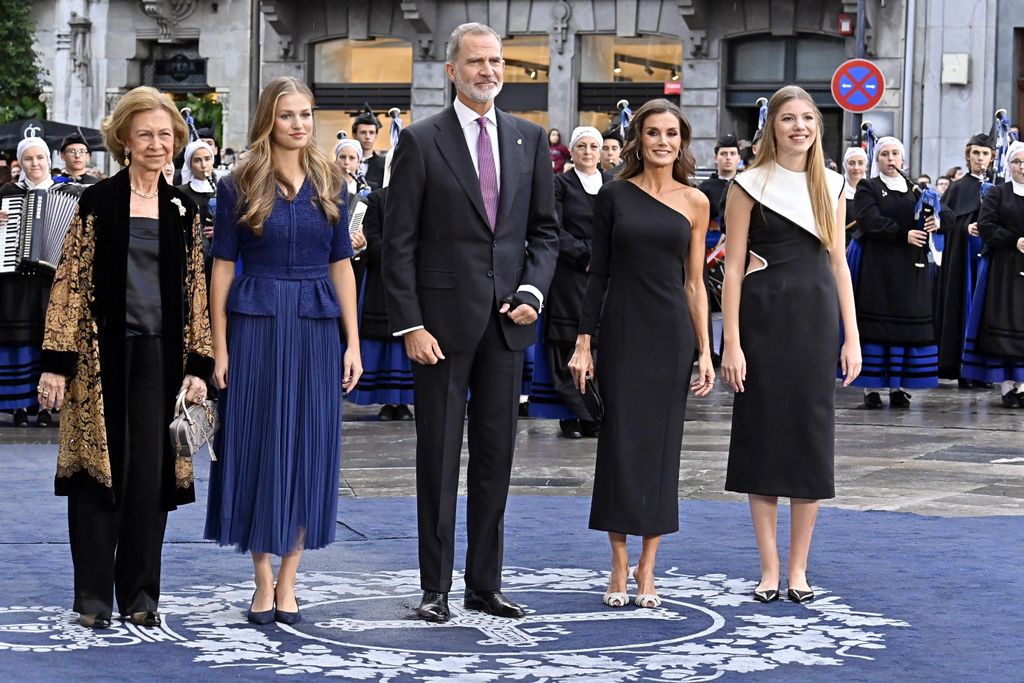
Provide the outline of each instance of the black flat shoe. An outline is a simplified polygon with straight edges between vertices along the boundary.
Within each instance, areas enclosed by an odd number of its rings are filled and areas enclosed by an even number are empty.
[[[1021,407],[1021,399],[1022,395],[1016,389],[1012,389],[1001,397],[1002,404],[1003,408],[1014,409]]]
[[[391,405],[385,405],[378,411],[378,421],[391,421],[395,420],[396,413],[395,406]]]
[[[44,428],[52,426],[52,417],[50,411],[43,409],[38,410],[36,425],[39,427]]]
[[[395,407],[394,412],[394,419],[398,421],[410,421],[414,420],[414,416],[408,405],[400,404]]]
[[[1024,409],[1024,392],[1019,392],[1017,393],[1018,403],[1018,407],[1022,409]]]
[[[560,420],[559,423],[561,434],[564,438],[573,439],[579,439],[583,438],[579,420]]]
[[[125,620],[134,625],[148,627],[157,627],[161,625],[162,619],[157,611],[148,611],[144,612],[131,613]]]
[[[27,411],[23,409],[18,409],[14,411],[13,417],[14,427],[28,427],[28,418]]]
[[[580,429],[584,438],[595,438],[599,436],[600,426],[598,423],[585,420],[580,420]]]
[[[768,589],[759,591],[755,589],[753,592],[753,596],[755,601],[763,603],[771,603],[776,601],[779,599],[780,593],[778,587],[774,589]]]
[[[519,403],[518,413],[519,417],[524,418],[529,418],[529,401],[524,401]]]
[[[864,395],[864,404],[866,408],[870,410],[880,409],[884,406],[878,392],[869,392]]]
[[[79,614],[78,623],[83,627],[95,629],[106,629],[111,628],[112,624],[110,616],[97,614]]]
[[[258,625],[266,625],[274,622],[276,610],[272,607],[271,609],[265,611],[255,612],[252,609],[252,602],[255,597],[255,591],[251,600],[249,609],[247,611],[247,622]]]
[[[910,409],[910,403],[911,395],[905,391],[901,390],[890,391],[889,399],[890,397],[890,407],[896,409]]]
[[[429,591],[424,591],[421,601],[416,610],[416,614],[420,619],[431,622],[440,623],[446,622],[450,620],[450,611],[448,603],[448,594],[439,592]]]
[[[788,598],[792,601],[799,604],[810,602],[814,599],[814,594],[812,590],[803,591],[792,588],[789,588],[787,592]]]
[[[475,591],[467,588],[464,595],[464,608],[471,610],[481,611],[495,616],[511,618],[520,618],[525,616],[525,611],[518,605],[509,600],[499,591]]]
[[[278,609],[274,610],[274,621],[287,625],[292,625],[300,623],[302,619],[297,600],[296,601],[296,611],[290,612]]]

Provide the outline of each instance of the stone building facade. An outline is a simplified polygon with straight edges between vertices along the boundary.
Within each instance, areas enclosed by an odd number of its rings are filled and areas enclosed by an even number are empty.
[[[694,128],[694,150],[700,163],[709,164],[715,136],[727,130],[749,138],[756,124],[755,100],[792,81],[809,89],[824,110],[827,153],[838,157],[860,120],[838,109],[828,92],[835,66],[858,53],[855,38],[842,30],[843,20],[856,23],[857,0],[352,0],[43,0],[32,3],[39,47],[49,83],[44,96],[52,119],[96,127],[122,92],[143,83],[178,92],[213,93],[224,106],[223,146],[244,147],[248,120],[259,86],[282,74],[310,81],[317,96],[319,139],[326,148],[366,101],[379,113],[398,106],[406,123],[441,110],[454,96],[442,69],[446,42],[452,28],[465,21],[481,21],[494,27],[506,40],[506,84],[500,107],[565,132],[582,121],[605,128],[615,117],[617,100],[625,97],[633,107],[652,97],[667,96],[681,103]],[[935,174],[959,161],[965,139],[988,126],[997,104],[1021,118],[1021,35],[1024,25],[1024,0],[865,0],[866,56],[878,63],[886,77],[886,93],[880,105],[867,116],[878,129],[909,141],[911,168]]]

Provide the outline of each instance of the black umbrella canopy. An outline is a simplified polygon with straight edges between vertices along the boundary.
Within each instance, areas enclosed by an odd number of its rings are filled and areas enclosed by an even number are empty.
[[[73,133],[80,133],[85,139],[93,152],[103,151],[103,142],[101,132],[95,129],[47,120],[28,119],[0,124],[0,150],[14,150],[22,139],[27,136],[42,137],[52,151],[57,152],[64,137]]]

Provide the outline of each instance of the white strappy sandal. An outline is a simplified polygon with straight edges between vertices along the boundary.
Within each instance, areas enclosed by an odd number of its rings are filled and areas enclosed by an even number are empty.
[[[661,600],[659,596],[653,593],[649,594],[641,593],[637,593],[634,600],[635,605],[642,608],[658,608],[661,604]],[[633,568],[630,573],[633,579],[636,580],[639,586],[639,581],[636,575],[637,568]]]
[[[629,598],[627,592],[606,592],[602,599],[604,604],[609,607],[615,608],[619,608],[623,607],[629,603]]]

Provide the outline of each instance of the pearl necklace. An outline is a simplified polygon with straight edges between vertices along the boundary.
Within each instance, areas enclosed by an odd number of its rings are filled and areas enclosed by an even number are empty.
[[[158,197],[158,190],[152,193],[148,194],[141,191],[137,189],[132,185],[130,183],[130,189],[132,193],[144,199],[152,199]]]

